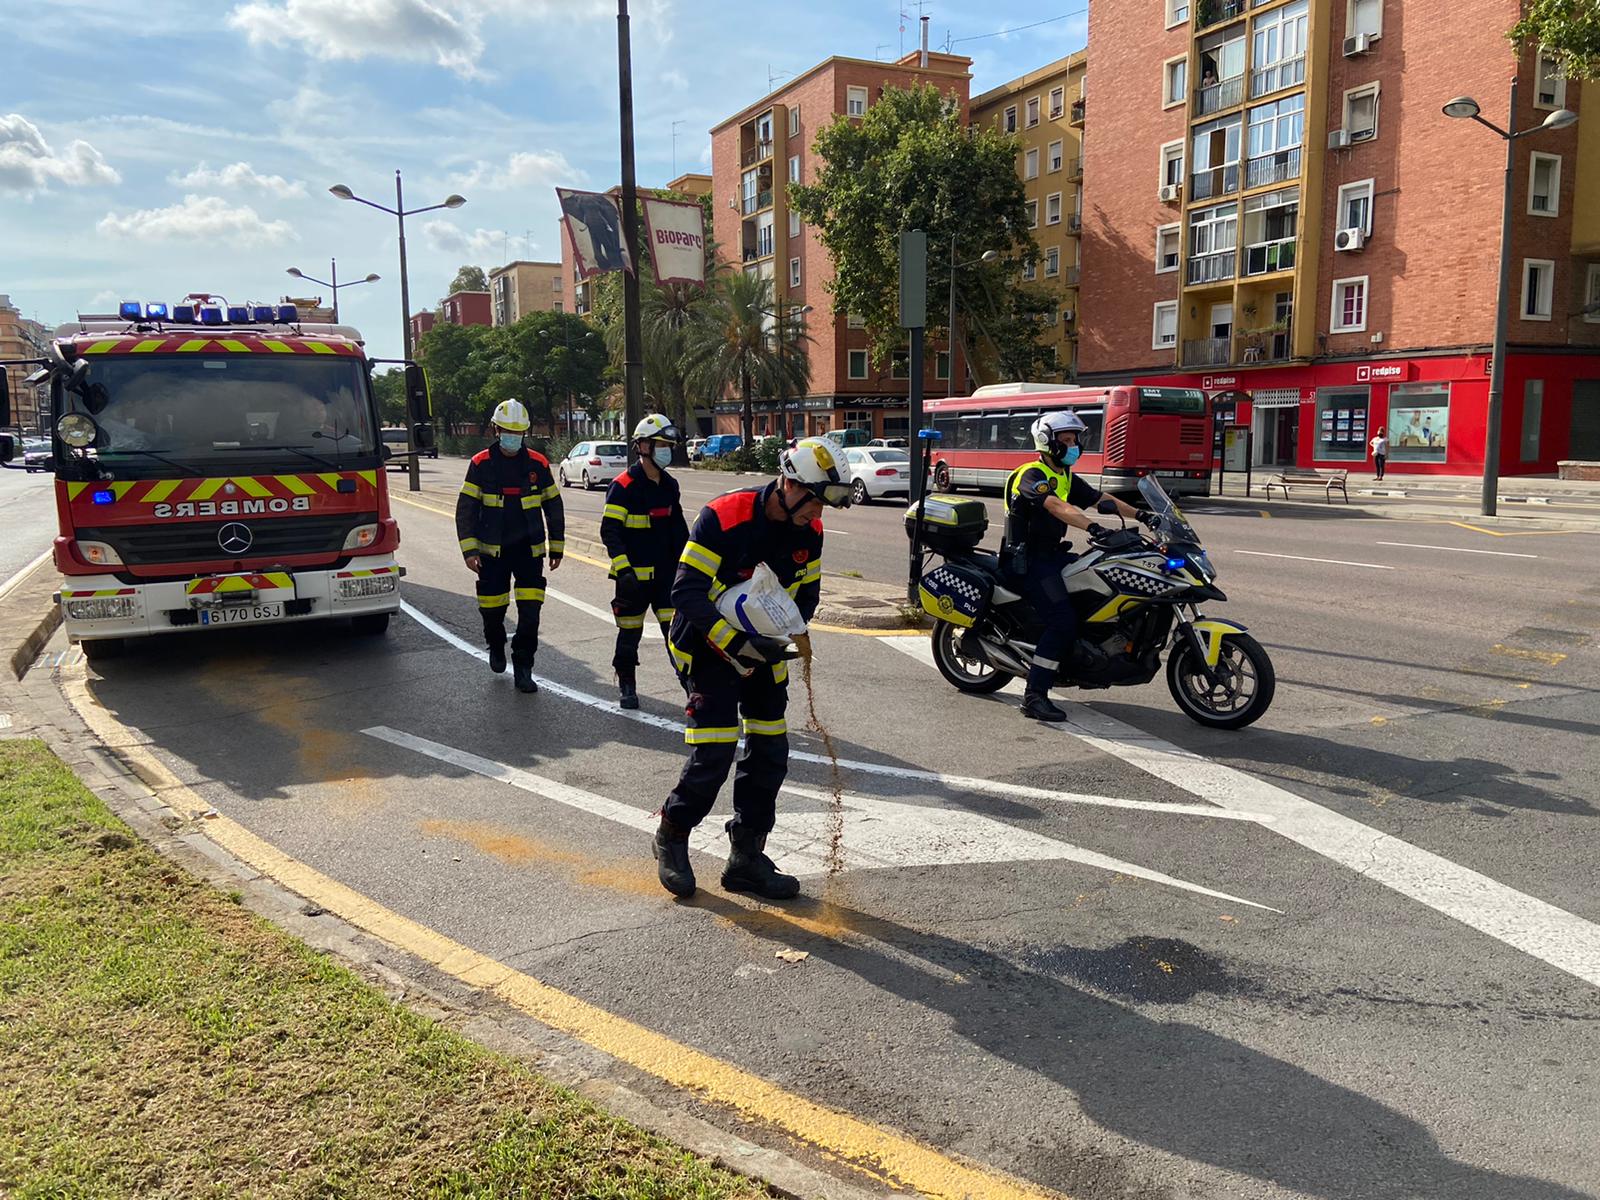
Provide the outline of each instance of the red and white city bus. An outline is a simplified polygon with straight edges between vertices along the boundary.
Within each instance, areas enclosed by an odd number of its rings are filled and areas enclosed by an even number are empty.
[[[1170,495],[1206,494],[1209,485],[1213,439],[1213,415],[1205,393],[1200,389],[1133,386],[1082,388],[1048,384],[1014,383],[981,387],[970,397],[929,400],[926,407],[932,427],[943,435],[933,446],[933,487],[944,492],[963,486],[1003,488],[1011,471],[1037,455],[1031,439],[1030,426],[1044,412],[1072,409],[1087,425],[1083,453],[1074,469],[1108,492],[1133,492],[1140,476],[1155,475]]]

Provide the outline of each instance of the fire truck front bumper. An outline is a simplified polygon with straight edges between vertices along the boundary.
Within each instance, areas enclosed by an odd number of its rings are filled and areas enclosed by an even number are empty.
[[[400,580],[406,572],[390,558],[381,557],[337,570],[273,570],[201,576],[186,580],[128,584],[111,575],[67,577],[58,595],[66,633],[72,642],[134,637],[239,625],[264,624],[393,613],[400,608]]]

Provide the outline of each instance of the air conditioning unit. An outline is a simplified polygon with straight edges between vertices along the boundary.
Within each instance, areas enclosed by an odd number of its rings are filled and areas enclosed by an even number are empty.
[[[1175,202],[1179,200],[1181,192],[1181,184],[1168,184],[1162,186],[1159,190],[1159,197],[1161,202],[1166,203]]]
[[[1064,323],[1071,323],[1075,318],[1075,310],[1069,308],[1061,310],[1061,318]]]
[[[1341,128],[1330,131],[1328,135],[1328,149],[1333,150],[1349,148],[1351,140],[1348,130]]]
[[[1363,248],[1366,240],[1366,235],[1362,227],[1352,227],[1338,230],[1335,235],[1334,244],[1335,250],[1339,252],[1358,251]]]
[[[1359,33],[1343,39],[1343,53],[1345,57],[1352,57],[1368,53],[1374,40],[1374,35],[1367,33]]]

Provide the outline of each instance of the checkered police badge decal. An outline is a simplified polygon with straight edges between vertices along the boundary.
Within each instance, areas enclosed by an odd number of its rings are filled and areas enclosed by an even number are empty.
[[[1114,566],[1102,569],[1100,573],[1106,581],[1124,592],[1136,595],[1157,596],[1172,590],[1179,585],[1121,567]]]
[[[929,592],[938,598],[941,611],[956,611],[970,619],[975,619],[981,612],[988,599],[988,589],[977,581],[952,569],[947,565],[942,565],[925,577],[923,584]]]

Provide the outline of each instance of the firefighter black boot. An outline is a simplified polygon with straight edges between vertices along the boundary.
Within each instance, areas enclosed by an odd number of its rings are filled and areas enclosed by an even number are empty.
[[[532,675],[533,660],[531,656],[524,658],[515,656],[512,663],[514,679],[514,685],[519,692],[531,694],[539,692],[538,686]]]
[[[632,671],[624,672],[618,671],[618,684],[620,699],[620,708],[627,710],[639,709],[639,702],[636,685],[636,678]]]
[[[505,643],[488,645],[489,663],[491,671],[496,674],[502,674],[506,669],[507,663]]]
[[[778,872],[772,860],[764,854],[765,834],[753,833],[730,821],[727,828],[732,846],[727,864],[721,876],[722,886],[728,891],[753,893],[765,899],[774,900],[792,899],[799,894],[799,879]]]
[[[663,816],[653,840],[652,849],[658,864],[658,878],[665,889],[676,896],[684,898],[692,896],[697,888],[688,852],[688,832],[678,829]]]
[[[1046,692],[1025,692],[1021,713],[1031,719],[1049,722],[1058,722],[1066,720],[1067,714],[1050,699]]]

